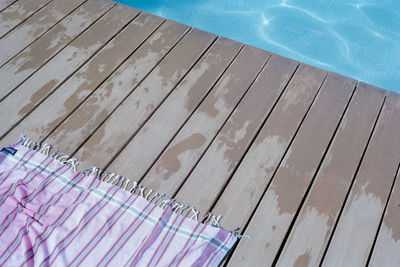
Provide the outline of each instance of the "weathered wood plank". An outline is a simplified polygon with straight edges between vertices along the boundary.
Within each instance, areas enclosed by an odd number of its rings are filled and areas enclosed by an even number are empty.
[[[361,83],[358,87],[329,150],[318,173],[302,208],[294,225],[277,263],[278,266],[292,266],[304,259],[302,263],[304,265],[314,266],[319,265],[324,253],[327,244],[345,198],[362,157],[383,102],[386,91]]]
[[[110,0],[103,0],[99,2],[96,0],[89,0],[64,20],[58,24],[39,39],[24,50],[0,69],[0,80],[4,81],[0,85],[0,98],[2,100],[18,86],[18,85],[44,65],[54,56],[60,51],[67,46],[70,41],[71,41],[88,28],[97,20],[107,12],[116,3]]]
[[[0,14],[0,38],[4,36],[7,33],[33,14],[53,0],[20,0],[2,12]]]
[[[81,5],[81,4],[87,0],[71,0],[67,1],[63,0],[54,0],[42,10],[32,16],[16,28],[0,39],[0,66],[2,66],[19,52],[42,35],[71,12]]]
[[[279,266],[302,265],[365,265],[369,255],[372,265],[397,266],[400,262],[397,252],[400,248],[399,206],[400,200],[399,169],[400,153],[399,148],[400,96],[390,92],[383,106],[385,91],[360,83],[337,130],[336,136],[332,137],[343,110],[351,94],[352,81],[330,73],[323,84],[326,72],[303,64],[296,70],[296,62],[273,55],[268,61],[269,53],[246,46],[240,53],[241,44],[200,31],[144,13],[129,23],[139,11],[120,6],[112,8],[111,0],[0,0],[0,109],[8,111],[0,113],[0,147],[15,142],[21,132],[27,133],[30,138],[48,142],[83,160],[82,168],[94,164],[122,174],[175,198],[198,209],[224,215],[224,228],[246,227],[245,233],[253,236],[252,240],[242,239],[227,265],[267,265],[275,260]],[[110,7],[96,18],[91,14],[78,20],[72,17],[90,3]],[[30,56],[36,57],[34,66],[25,70],[20,67],[29,65]],[[49,41],[54,41],[53,51],[48,50]],[[11,88],[2,96],[2,86]],[[398,177],[391,192],[397,170]],[[9,6],[1,12],[3,3]],[[381,116],[376,118],[383,104]]]
[[[389,92],[375,130],[357,175],[355,181],[345,205],[323,262],[322,266],[361,266],[366,264],[385,206],[398,166],[400,158],[400,95],[393,92]]]
[[[251,243],[247,238],[240,241],[229,263],[232,266],[243,264],[257,264],[272,265],[292,220],[311,181],[335,132],[343,113],[355,87],[355,81],[333,73],[329,73],[319,94],[301,126],[299,131],[280,164],[276,173],[261,201],[250,221],[245,233],[252,236]]]
[[[229,229],[233,229],[239,226],[243,227],[246,223],[269,181],[301,123],[318,91],[327,73],[324,71],[305,64],[301,64],[291,80],[287,88],[258,135],[226,188],[217,203],[214,209],[214,213],[219,214],[223,214],[223,226]]]
[[[175,47],[167,54],[167,48],[171,48],[177,40],[187,28],[177,24],[178,31],[173,27],[161,33],[150,43],[158,43],[154,51],[150,45],[143,47],[138,55],[128,61],[109,79],[102,86],[101,90],[97,90],[73,115],[50,136],[51,143],[61,144],[66,153],[71,154],[97,129],[118,106],[121,102],[133,92],[137,90],[147,92],[149,96],[157,97],[158,88],[162,88],[173,87],[195,63],[209,46],[216,36],[196,29],[193,29],[179,41]],[[175,33],[174,37],[169,31]],[[169,38],[174,38],[172,43]],[[161,47],[161,52],[156,48]]]
[[[17,1],[15,0],[0,0],[0,12],[1,12],[11,5],[15,2]]]
[[[15,142],[21,133],[25,133],[31,138],[35,140],[42,140],[83,101],[121,64],[160,26],[164,19],[146,13],[142,13],[76,73],[64,83],[61,86],[57,91],[48,98],[36,109],[28,116],[0,142],[2,146]],[[173,25],[166,23],[149,38],[148,43],[157,38],[164,31]]]
[[[47,96],[53,92],[63,81],[73,73],[87,60],[108,42],[117,33],[138,14],[138,10],[127,8],[121,5],[117,5],[85,32],[73,41],[50,61],[29,78],[10,95],[0,103],[1,107],[7,109],[7,113],[0,113],[0,123],[3,127],[0,130],[0,137],[4,135],[8,130],[33,109]]]
[[[261,70],[266,61],[270,58],[271,54],[253,47],[245,46],[217,84],[179,132],[143,179],[142,183],[147,186],[161,192],[171,195],[177,190],[206,149],[247,91]],[[129,167],[123,156],[118,163],[118,165],[114,165],[115,170],[119,170],[122,164],[121,172],[126,173],[128,177],[140,178],[146,170],[146,166],[141,166],[133,168],[128,173]]]
[[[183,203],[189,203],[201,211],[208,211],[212,206],[213,202],[224,188],[252,141],[272,110],[293,74],[298,64],[297,62],[273,54],[265,68],[258,77],[245,97],[239,104],[232,115],[223,127],[216,138],[208,149],[175,197],[175,198]]]
[[[155,159],[157,155],[168,143],[180,127],[190,115],[219,78],[240,49],[241,44],[223,38],[219,38],[187,75],[177,86],[151,117],[144,127],[135,137],[129,145],[129,151],[123,153],[129,157],[123,158],[134,166],[149,166]],[[156,107],[161,98],[172,88],[170,84],[163,84],[152,90],[157,97],[152,96],[142,89],[153,86],[145,81],[135,91],[86,143],[80,149],[75,157],[102,168],[123,146],[145,121],[154,109],[148,106]]]
[[[371,260],[369,266],[400,266],[400,220],[400,171],[398,170],[397,176],[388,205],[386,209],[382,224],[378,235],[374,250],[373,249]]]

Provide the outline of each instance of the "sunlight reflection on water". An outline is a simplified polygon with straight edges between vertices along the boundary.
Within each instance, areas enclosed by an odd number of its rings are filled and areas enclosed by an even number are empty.
[[[234,1],[220,0],[119,0],[119,2],[171,19],[276,53],[291,58],[332,71],[384,88],[400,92],[400,0],[346,0],[329,1],[323,0],[238,0]]]

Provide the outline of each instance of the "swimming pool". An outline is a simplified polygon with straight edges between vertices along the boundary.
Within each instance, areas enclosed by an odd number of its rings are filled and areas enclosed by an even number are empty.
[[[303,62],[387,89],[400,92],[400,0],[338,0],[334,1],[324,0],[223,0],[119,0],[118,2],[129,5],[142,10],[245,43]]]

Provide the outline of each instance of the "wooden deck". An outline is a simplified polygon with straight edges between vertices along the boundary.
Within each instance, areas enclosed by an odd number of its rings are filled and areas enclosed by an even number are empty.
[[[400,266],[400,95],[246,45],[118,4],[109,0],[0,0],[0,142],[2,147],[19,140],[20,133],[25,133],[29,138],[52,144],[71,156],[79,158],[83,169],[93,164],[105,170],[119,173],[178,200],[194,206],[204,214],[208,211],[222,215],[221,225],[229,230],[240,226],[242,234],[251,235],[252,239],[242,238],[224,263],[229,266],[317,266]]]

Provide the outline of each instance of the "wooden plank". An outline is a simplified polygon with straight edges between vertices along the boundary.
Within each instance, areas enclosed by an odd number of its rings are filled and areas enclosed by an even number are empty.
[[[33,15],[22,24],[17,27],[6,35],[0,39],[0,66],[2,66],[22,50],[50,29],[58,22],[87,0],[71,0],[67,1],[63,0],[54,0],[39,12]]]
[[[0,130],[0,136],[2,136],[14,125],[39,104],[46,97],[54,91],[62,82],[79,68],[86,61],[110,40],[117,33],[138,14],[138,10],[127,8],[121,5],[117,5],[85,32],[77,38],[20,86],[0,104],[1,107],[7,109],[7,113],[0,113],[0,123],[3,127]]]
[[[50,136],[49,143],[57,143],[69,154],[73,154],[79,147],[107,118],[118,106],[124,99],[137,89],[147,91],[156,98],[158,88],[173,87],[185,74],[211,44],[216,36],[193,28],[167,55],[168,49],[172,47],[174,43],[167,39],[175,37],[172,41],[177,42],[177,40],[187,28],[177,24],[176,27],[180,28],[179,35],[172,36],[168,31],[162,33],[156,41],[161,52],[155,51],[149,46],[144,47],[137,56],[128,61],[117,71],[114,76],[103,84],[101,90],[97,90],[89,99]]]
[[[1,12],[7,8],[15,2],[17,1],[15,0],[0,0],[0,12]]]
[[[285,91],[252,145],[218,201],[214,209],[214,213],[223,214],[224,224],[224,228],[233,229],[239,226],[243,227],[251,214],[273,174],[302,121],[318,91],[327,73],[320,69],[305,64],[301,64],[294,75]]]
[[[39,39],[24,50],[0,69],[0,80],[4,81],[0,85],[0,98],[2,100],[18,86],[18,85],[44,65],[55,55],[64,48],[82,32],[83,32],[108,11],[115,3],[110,0],[106,0],[98,2],[97,0],[89,0],[64,20],[49,31]]]
[[[343,119],[337,133],[317,175],[308,195],[289,236],[277,263],[278,266],[292,266],[304,259],[308,262],[302,265],[314,266],[319,265],[343,203],[363,154],[366,147],[384,99],[386,91],[361,83],[356,90],[355,94]]]
[[[387,200],[398,166],[400,159],[400,95],[393,92],[389,92],[387,97],[375,131],[370,142],[356,178],[345,205],[323,262],[322,266],[360,266],[366,264]]]
[[[46,5],[53,0],[20,0],[2,12],[0,14],[0,38],[2,37],[26,19]]]
[[[400,171],[398,170],[397,176],[388,205],[386,209],[384,217],[379,232],[369,265],[372,266],[400,266],[400,223],[399,225],[400,219]]]
[[[219,38],[187,75],[177,86],[151,117],[142,130],[135,136],[130,145],[129,155],[132,159],[131,163],[140,166],[147,165],[155,160],[156,155],[166,146],[180,127],[195,109],[221,75],[238,52],[242,44],[223,38]],[[115,155],[148,118],[154,108],[148,108],[151,106],[156,107],[161,97],[170,89],[170,85],[163,85],[153,90],[157,97],[151,96],[142,89],[152,86],[145,81],[135,91],[119,108],[80,149],[75,157],[100,167],[104,167],[107,162]],[[145,147],[146,153],[142,152]]]
[[[64,83],[61,86],[57,91],[48,98],[36,109],[28,116],[0,142],[2,146],[13,143],[17,140],[20,134],[24,133],[34,140],[42,140],[51,133],[54,128],[59,124],[83,101],[121,64],[133,53],[138,49],[141,45],[160,25],[165,19],[145,13],[142,13],[76,73]],[[148,43],[154,41],[160,34],[160,32],[167,31],[169,27],[174,27],[175,23],[166,23],[149,38]],[[153,50],[157,49],[153,46]]]
[[[178,189],[196,163],[201,157],[218,132],[242,98],[246,93],[263,66],[272,54],[246,45],[241,51],[238,56],[228,69],[215,87],[201,104],[154,164],[143,179],[142,183],[150,188],[171,195]],[[126,157],[122,156],[119,160],[113,167],[122,173],[127,173],[127,177],[141,177],[147,166],[137,166],[129,168],[127,162]],[[124,168],[120,168],[122,164]]]
[[[223,189],[231,176],[259,130],[272,110],[293,74],[298,64],[297,62],[273,54],[265,68],[254,83],[244,99],[239,104],[230,118],[218,134],[218,135],[183,185],[174,198],[184,203],[189,203],[197,208],[198,210],[205,211],[210,209],[214,200]]]
[[[252,236],[251,242],[247,239],[240,241],[228,265],[234,266],[243,263],[254,265],[263,264],[272,265],[292,220],[313,177],[335,132],[343,113],[355,87],[355,81],[333,73],[329,73],[320,92],[300,128],[293,142],[289,148],[260,203],[250,221],[245,233]]]

